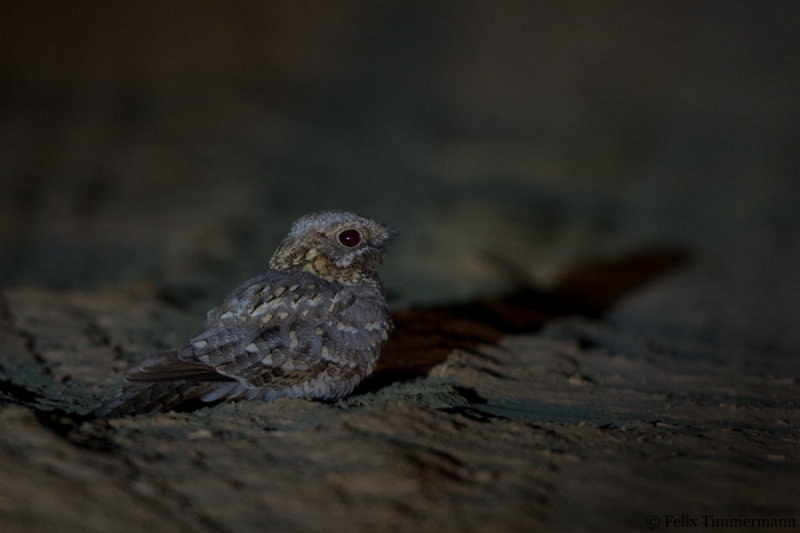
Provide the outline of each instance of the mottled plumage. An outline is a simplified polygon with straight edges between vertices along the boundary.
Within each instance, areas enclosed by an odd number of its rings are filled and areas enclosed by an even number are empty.
[[[98,415],[105,416],[169,409],[193,399],[211,402],[226,399],[272,400],[279,397],[303,397],[332,400],[349,394],[362,379],[372,372],[391,326],[381,285],[377,275],[387,244],[395,235],[393,231],[369,219],[348,212],[328,211],[304,216],[296,221],[270,261],[269,270],[246,281],[231,292],[220,306],[208,312],[204,329],[179,348],[154,355],[133,366],[126,373],[126,385],[122,394],[98,410]]]

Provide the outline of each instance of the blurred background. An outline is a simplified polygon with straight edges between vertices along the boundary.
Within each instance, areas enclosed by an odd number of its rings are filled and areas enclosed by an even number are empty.
[[[800,414],[800,215],[800,2],[724,0],[601,1],[168,1],[29,1],[5,4],[0,16],[0,432],[0,528],[4,531],[262,531],[266,522],[284,531],[634,531],[669,513],[743,518],[796,516]],[[115,392],[129,363],[157,350],[179,345],[196,332],[200,317],[232,287],[263,269],[293,220],[313,210],[348,209],[389,223],[402,233],[382,272],[396,326],[374,375],[352,396],[332,405],[305,401],[251,402],[101,423],[83,417]]]
[[[29,2],[4,6],[0,35],[0,284],[73,288],[152,280],[195,302],[217,298],[238,281],[261,270],[293,219],[312,210],[335,208],[352,210],[394,225],[403,235],[383,275],[394,306],[460,300],[509,288],[508,264],[532,284],[547,286],[568,266],[589,258],[611,257],[642,246],[679,246],[695,251],[695,259],[725,266],[740,257],[744,276],[756,276],[774,257],[798,256],[798,142],[800,131],[800,4],[793,2],[689,1],[399,2],[340,1],[294,2],[196,2]]]

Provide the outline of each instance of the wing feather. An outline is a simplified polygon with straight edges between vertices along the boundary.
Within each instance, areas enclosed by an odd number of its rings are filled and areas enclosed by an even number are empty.
[[[201,363],[182,360],[174,349],[153,355],[126,371],[125,378],[131,382],[145,382],[183,380],[196,381],[228,381],[232,378],[220,374],[211,366]]]
[[[203,399],[238,395],[249,389],[282,390],[312,381],[325,372],[335,380],[350,380],[364,366],[372,363],[376,353],[372,348],[385,337],[385,329],[364,329],[358,322],[360,316],[375,316],[378,324],[383,324],[384,310],[370,307],[379,304],[359,302],[341,286],[306,273],[269,271],[242,284],[229,294],[220,307],[209,312],[204,330],[185,343],[180,349],[161,353],[144,360],[126,374],[127,380],[140,382],[175,380],[200,381],[228,381],[237,384],[231,387],[221,383]]]
[[[319,358],[321,338],[318,327],[328,314],[331,301],[341,287],[309,274],[271,271],[242,284],[229,294],[223,304],[209,313],[206,328],[178,350],[178,357],[188,363],[205,365],[220,375],[236,380],[249,389],[264,387],[286,388],[304,381],[324,370],[329,363]]]

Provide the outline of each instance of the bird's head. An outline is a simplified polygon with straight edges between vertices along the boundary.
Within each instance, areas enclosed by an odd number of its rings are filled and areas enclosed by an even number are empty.
[[[306,215],[295,221],[287,235],[270,260],[270,268],[278,270],[296,270],[309,272],[331,281],[337,281],[344,284],[353,284],[367,278],[376,278],[389,242],[397,236],[397,232],[368,218],[344,211],[324,211]]]

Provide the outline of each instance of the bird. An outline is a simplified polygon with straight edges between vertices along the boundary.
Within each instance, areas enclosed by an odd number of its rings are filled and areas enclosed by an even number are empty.
[[[270,259],[267,270],[243,282],[230,292],[221,305],[207,312],[205,324],[199,332],[178,348],[157,353],[131,366],[126,372],[122,392],[95,410],[95,416],[106,417],[167,411],[194,401],[213,403],[230,400],[272,400],[283,397],[300,397],[332,401],[346,396],[375,368],[381,348],[392,328],[385,295],[378,273],[389,244],[398,236],[395,230],[368,218],[347,211],[331,210],[312,213],[297,219]]]

